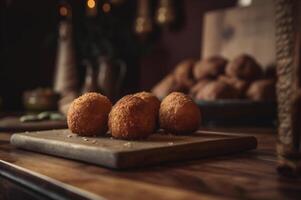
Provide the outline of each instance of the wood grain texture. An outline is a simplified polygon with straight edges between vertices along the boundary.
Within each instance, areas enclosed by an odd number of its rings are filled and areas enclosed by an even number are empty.
[[[29,132],[13,134],[11,138],[11,144],[19,148],[77,160],[84,161],[89,163],[96,164],[112,168],[120,169],[157,164],[169,161],[178,161],[236,153],[256,148],[257,142],[255,137],[245,136],[234,136],[230,134],[198,131],[191,135],[181,135],[177,136],[164,133],[158,133],[151,135],[147,140],[133,141],[119,140],[111,138],[110,136],[88,137],[82,137],[78,136],[67,129],[56,130],[33,132]]]
[[[67,124],[65,120],[61,120],[55,121],[48,120],[37,122],[28,122],[24,123],[20,122],[19,117],[4,117],[0,119],[0,131],[14,132],[33,131],[43,130],[56,129],[60,129],[67,128]]]
[[[4,133],[0,133],[0,159],[51,178],[61,182],[90,192],[109,199],[187,199],[266,199],[276,200],[291,199],[300,199],[301,185],[301,181],[278,176],[276,171],[277,159],[275,153],[275,141],[276,135],[274,130],[253,128],[236,128],[226,129],[220,128],[214,130],[226,132],[234,132],[243,133],[246,135],[254,135],[258,140],[258,148],[253,151],[227,156],[206,159],[165,164],[154,167],[139,168],[123,171],[112,170],[84,163],[25,151],[17,149],[9,144],[10,134]]]

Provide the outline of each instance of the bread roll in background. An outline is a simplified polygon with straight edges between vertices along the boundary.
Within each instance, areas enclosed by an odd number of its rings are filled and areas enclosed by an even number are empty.
[[[193,86],[195,82],[192,71],[196,60],[192,59],[186,59],[178,64],[175,69],[174,72],[174,78],[176,83],[180,86],[184,88],[188,89]]]
[[[218,80],[221,81],[222,81],[230,85],[236,89],[239,94],[239,97],[244,97],[245,95],[245,93],[248,88],[250,83],[247,81],[240,79],[235,78],[222,75],[220,75]]]
[[[213,56],[196,62],[192,59],[186,59],[175,66],[175,70],[168,75],[151,90],[157,97],[162,98],[173,92],[183,92],[190,95],[193,99],[212,101],[222,99],[241,99],[248,98],[252,100],[269,99],[273,98],[275,101],[275,96],[273,93],[274,89],[266,89],[273,86],[275,88],[276,72],[276,68],[272,65],[263,70],[256,60],[252,56],[245,54],[241,54],[229,62],[221,56]],[[262,82],[256,83],[255,82],[263,79],[275,80],[273,83]],[[248,89],[253,83],[255,83],[252,89]]]
[[[162,98],[166,96],[170,93],[176,91],[178,91],[185,92],[185,88],[184,88],[177,83],[175,79],[173,74],[169,74],[156,85],[154,87],[151,91],[153,94],[159,98]]]
[[[197,80],[200,80],[206,78],[215,78],[224,73],[225,67],[228,61],[224,58],[220,56],[213,56],[206,59],[198,61],[195,65],[193,71],[194,78]]]
[[[252,100],[257,101],[271,101],[275,100],[276,96],[275,87],[275,80],[271,79],[261,79],[263,80],[258,80],[253,82],[250,86],[246,94],[247,97]]]
[[[249,55],[245,54],[242,54],[235,58],[230,62],[228,63],[226,67],[225,72],[227,76],[245,80],[247,81],[251,81],[256,80],[262,77],[263,74],[261,66],[260,66],[254,58]]]
[[[203,79],[198,82],[190,89],[189,94],[191,97],[195,98],[198,92],[204,88],[207,84],[213,81],[212,79]]]
[[[239,93],[234,87],[227,83],[222,81],[215,81],[208,83],[203,89],[198,92],[195,98],[197,99],[195,100],[204,100],[209,101],[221,99],[235,99],[239,98]]]

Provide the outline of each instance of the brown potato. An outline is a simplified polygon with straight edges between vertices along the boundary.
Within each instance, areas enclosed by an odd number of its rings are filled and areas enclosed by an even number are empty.
[[[275,84],[275,80],[271,79],[264,79],[262,80],[258,80],[252,83],[249,88],[246,94],[247,97],[252,100],[257,101],[272,101],[276,99]]]
[[[172,133],[179,134],[187,134],[192,133],[198,129],[200,124],[201,116],[200,111],[197,105],[193,101],[190,97],[182,93],[177,92],[173,92],[163,99],[161,103],[159,114],[160,127]]]
[[[140,98],[136,96],[131,95],[127,95],[118,101],[113,107],[109,115],[109,129],[113,137],[115,138],[131,140],[139,139],[143,139],[147,137],[155,131],[156,127],[156,117],[147,102]]]
[[[221,99],[232,99],[239,98],[239,93],[234,87],[229,84],[222,81],[213,81],[205,86],[202,90],[197,93],[196,98],[198,100],[204,100],[209,101]]]
[[[225,71],[227,76],[236,78],[250,81],[258,79],[261,77],[262,77],[262,69],[255,59],[249,55],[243,54],[230,61],[226,67]]]
[[[193,71],[193,74],[196,80],[198,80],[206,78],[215,78],[221,74],[223,74],[225,69],[226,63],[227,65],[227,60],[224,58],[220,56],[214,56],[207,58],[208,59],[201,60],[195,64]]]
[[[187,59],[179,63],[176,67],[174,71],[174,76],[175,80],[178,85],[183,87],[186,88],[190,88],[194,84],[194,80],[192,72],[195,62],[195,60],[193,59]]]
[[[72,132],[82,136],[92,136],[101,134],[105,134],[107,130],[107,125],[108,115],[112,107],[112,105],[108,98],[100,94],[96,93],[86,93],[73,101],[70,106],[68,111],[67,118],[68,127]]]

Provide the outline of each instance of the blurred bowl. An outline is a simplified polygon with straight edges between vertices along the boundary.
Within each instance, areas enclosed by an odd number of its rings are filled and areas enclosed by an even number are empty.
[[[267,101],[263,102],[259,102],[248,100],[240,100],[227,100],[205,101],[199,100],[195,101],[200,108],[202,115],[202,121],[204,125],[260,125],[267,126],[265,125],[274,126],[277,118],[277,106],[276,102],[269,102]]]
[[[29,91],[25,91],[23,95],[23,102],[24,106],[27,111],[39,112],[48,110],[50,111],[54,111],[58,109],[58,103],[60,96],[59,94],[50,89],[44,88],[40,88],[33,90]]]

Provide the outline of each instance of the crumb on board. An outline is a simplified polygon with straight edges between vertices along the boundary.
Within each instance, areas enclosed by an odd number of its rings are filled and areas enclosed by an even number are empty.
[[[68,134],[67,137],[70,138],[72,137],[72,134]]]
[[[84,142],[85,141],[90,141],[85,137],[83,137]]]
[[[132,143],[130,142],[125,143],[123,144],[124,146],[129,148],[132,147]]]
[[[92,144],[96,144],[98,142],[96,140],[92,140]]]
[[[169,145],[171,146],[175,144],[172,142],[168,142],[168,146]]]

